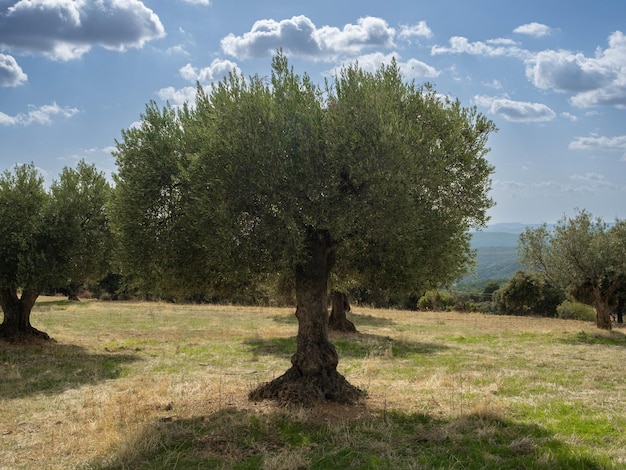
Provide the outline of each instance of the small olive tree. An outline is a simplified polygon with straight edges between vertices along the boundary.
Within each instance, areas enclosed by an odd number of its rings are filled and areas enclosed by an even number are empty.
[[[609,225],[600,219],[595,219],[584,209],[572,218],[563,217],[551,231],[544,225],[534,229],[528,228],[520,237],[519,251],[521,263],[534,270],[541,272],[551,284],[566,289],[577,298],[594,306],[596,310],[596,325],[602,329],[611,329],[610,302],[626,281],[626,221],[616,220],[614,224]]]
[[[107,227],[104,215],[104,199],[96,195],[107,186],[103,176],[93,168],[81,162],[77,171],[66,169],[58,181],[53,183],[51,191],[46,191],[43,178],[33,164],[16,166],[13,172],[5,171],[0,177],[0,257],[0,303],[4,316],[0,329],[0,337],[18,340],[34,337],[49,339],[48,335],[32,326],[30,320],[31,311],[40,292],[46,288],[65,286],[72,282],[79,283],[100,270],[92,266],[92,261],[104,247],[96,241],[106,236]]]

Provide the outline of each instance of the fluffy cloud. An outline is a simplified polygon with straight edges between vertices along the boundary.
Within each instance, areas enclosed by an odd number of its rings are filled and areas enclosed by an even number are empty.
[[[505,120],[513,122],[540,122],[551,121],[556,117],[556,113],[552,109],[545,105],[540,103],[523,102],[519,101],[514,101],[507,98],[498,98],[480,95],[473,98],[477,105],[488,108],[490,113],[501,115]]]
[[[412,37],[419,37],[432,38],[433,34],[432,30],[427,25],[426,21],[420,21],[417,25],[407,26],[402,26],[398,35],[402,39],[409,39]]]
[[[147,41],[164,36],[165,30],[157,15],[138,0],[19,0],[8,7],[0,9],[0,47],[14,51],[42,54],[58,60],[70,60],[80,57],[94,46],[100,46],[108,49],[121,50],[131,47],[142,47]]]
[[[558,51],[548,50],[537,53],[527,64],[526,74],[533,84],[539,88],[573,93],[571,100],[572,104],[579,107],[608,106],[626,107],[626,38],[623,33],[617,31],[609,37],[608,48],[604,50],[597,50],[594,57],[588,57],[583,54],[560,50]]]
[[[598,106],[613,106],[626,109],[626,36],[619,30],[610,35],[607,49],[598,49],[593,57],[565,50],[546,50],[538,52],[532,52],[522,48],[514,41],[503,38],[485,41],[470,42],[466,37],[450,37],[448,46],[433,46],[430,54],[465,54],[492,57],[511,57],[523,60],[526,65],[526,76],[536,88],[572,94],[570,101],[575,106],[583,108]],[[515,32],[537,36],[549,33],[550,29],[546,26],[535,22],[516,28]]]
[[[183,67],[179,69],[179,73],[182,78],[190,82],[200,82],[203,86],[207,86],[216,81],[220,80],[233,70],[236,73],[242,73],[236,63],[228,60],[215,59],[208,67],[198,68],[189,63]],[[195,86],[188,86],[179,89],[172,87],[163,88],[157,91],[157,95],[161,100],[166,101],[171,105],[176,107],[184,105],[186,103],[193,106],[195,102],[197,90]]]
[[[12,56],[3,54],[0,53],[0,87],[11,87],[19,85],[26,81],[27,81],[27,75],[25,74]]]
[[[208,67],[198,69],[190,64],[186,65],[179,70],[181,77],[189,81],[194,82],[198,81],[203,84],[207,84],[221,79],[229,74],[231,72],[242,73],[236,63],[228,60],[215,59]]]
[[[46,105],[39,107],[31,106],[29,111],[26,113],[21,113],[15,116],[10,116],[4,113],[0,112],[0,125],[22,125],[26,126],[34,124],[51,124],[53,116],[59,116],[67,118],[71,117],[79,112],[78,108],[62,107],[53,102],[51,105]]]
[[[522,25],[514,29],[513,32],[515,33],[528,35],[536,37],[540,37],[545,36],[550,34],[551,30],[549,26],[539,23],[533,22],[531,23]]]
[[[157,93],[157,95],[161,100],[166,101],[173,106],[181,106],[186,103],[195,103],[196,95],[197,91],[196,87],[185,87],[181,89],[177,89],[173,87],[168,87],[160,89]]]
[[[322,60],[329,60],[345,54],[358,54],[366,47],[392,47],[396,29],[390,27],[385,20],[373,17],[360,18],[356,24],[347,24],[341,29],[329,26],[317,28],[313,22],[305,16],[296,16],[289,19],[279,21],[268,19],[255,22],[250,31],[245,33],[241,36],[230,34],[223,39],[221,43],[222,50],[227,54],[238,58],[259,57],[268,55],[281,48],[288,54]]]
[[[569,148],[573,150],[587,150],[598,151],[621,152],[626,156],[626,135],[611,137],[601,136],[597,136],[577,137],[569,144]]]
[[[609,70],[595,59],[590,59],[579,53],[573,54],[567,51],[560,51],[546,50],[536,54],[526,72],[527,76],[534,85],[541,89],[553,89],[557,91],[578,92],[596,89],[601,87],[610,81]]]

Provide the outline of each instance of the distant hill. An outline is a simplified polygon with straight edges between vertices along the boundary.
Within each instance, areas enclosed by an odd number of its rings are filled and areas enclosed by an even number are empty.
[[[524,268],[518,262],[517,248],[520,234],[529,226],[519,223],[508,223],[491,225],[480,231],[472,232],[471,248],[477,250],[475,275],[464,278],[461,283],[477,280],[496,279],[508,279],[518,270]]]

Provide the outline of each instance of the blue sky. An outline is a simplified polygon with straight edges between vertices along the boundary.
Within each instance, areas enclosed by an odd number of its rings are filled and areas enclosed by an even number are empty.
[[[196,80],[206,85],[221,78],[234,67],[245,75],[268,75],[273,51],[283,47],[295,69],[321,82],[343,64],[358,60],[362,67],[374,69],[396,56],[408,80],[433,83],[437,92],[459,99],[464,106],[475,106],[495,122],[500,131],[491,137],[489,159],[495,167],[491,194],[497,205],[490,212],[492,222],[549,223],[583,208],[608,221],[626,217],[626,2],[609,0],[560,0],[515,2],[496,0],[309,1],[157,0],[0,0],[0,169],[10,169],[14,164],[33,162],[51,182],[63,168],[84,159],[109,175],[116,170],[111,151],[122,130],[137,121],[149,100],[176,105],[193,98]]]

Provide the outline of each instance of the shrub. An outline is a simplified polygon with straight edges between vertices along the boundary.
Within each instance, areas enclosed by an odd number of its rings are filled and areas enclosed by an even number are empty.
[[[570,319],[586,321],[595,321],[596,315],[594,308],[585,304],[573,301],[565,300],[557,307],[557,317],[563,319]]]
[[[417,304],[418,310],[426,311],[427,310],[440,311],[450,309],[455,305],[455,298],[449,293],[436,290],[429,290],[418,300]]]

